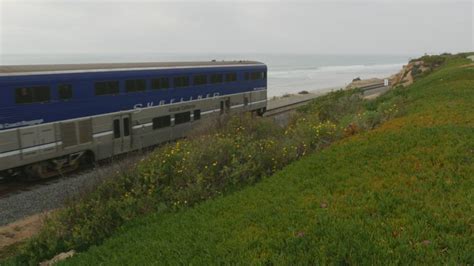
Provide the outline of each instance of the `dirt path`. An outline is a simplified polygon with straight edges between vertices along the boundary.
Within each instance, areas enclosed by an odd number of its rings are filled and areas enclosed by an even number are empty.
[[[4,226],[0,227],[0,250],[4,249],[4,248],[25,240],[29,238],[38,233],[42,226],[46,217],[50,213],[43,213],[30,216],[23,219],[9,224]]]

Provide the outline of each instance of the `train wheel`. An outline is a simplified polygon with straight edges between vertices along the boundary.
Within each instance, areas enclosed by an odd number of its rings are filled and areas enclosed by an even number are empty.
[[[52,170],[49,166],[47,162],[40,162],[42,163],[38,163],[31,165],[25,167],[24,171],[26,175],[26,179],[31,181],[34,180],[49,178],[54,176],[57,175],[57,171]]]
[[[27,180],[34,180],[50,178],[56,176],[65,174],[77,170],[81,167],[92,165],[94,161],[93,152],[79,152],[73,154],[43,162],[38,163],[27,166],[23,169],[24,174]]]

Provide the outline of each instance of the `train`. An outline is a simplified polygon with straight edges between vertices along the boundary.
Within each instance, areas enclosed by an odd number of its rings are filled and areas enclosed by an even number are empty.
[[[47,178],[78,169],[83,163],[91,163],[188,136],[190,130],[204,119],[233,113],[250,112],[261,115],[267,110],[267,67],[264,63],[255,61],[212,61],[198,62],[166,62],[44,65],[18,65],[0,66],[0,178],[26,177],[30,179]]]

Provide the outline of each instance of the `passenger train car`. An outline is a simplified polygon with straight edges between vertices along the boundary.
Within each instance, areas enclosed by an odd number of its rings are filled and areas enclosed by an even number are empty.
[[[186,136],[195,123],[203,118],[236,112],[255,112],[261,115],[266,109],[267,91],[267,68],[265,64],[253,61],[212,61],[206,62],[89,64],[61,65],[0,66],[0,177],[11,176],[25,176],[42,178],[77,169],[81,162],[100,160]]]

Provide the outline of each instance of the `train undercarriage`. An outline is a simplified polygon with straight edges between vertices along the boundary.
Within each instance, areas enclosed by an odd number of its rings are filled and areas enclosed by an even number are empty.
[[[81,166],[90,165],[94,160],[93,152],[87,151],[78,152],[55,158],[44,161],[39,162],[16,168],[5,170],[7,171],[0,172],[0,179],[18,178],[25,180],[35,180],[44,179],[56,176],[61,175],[74,171],[78,170]]]

